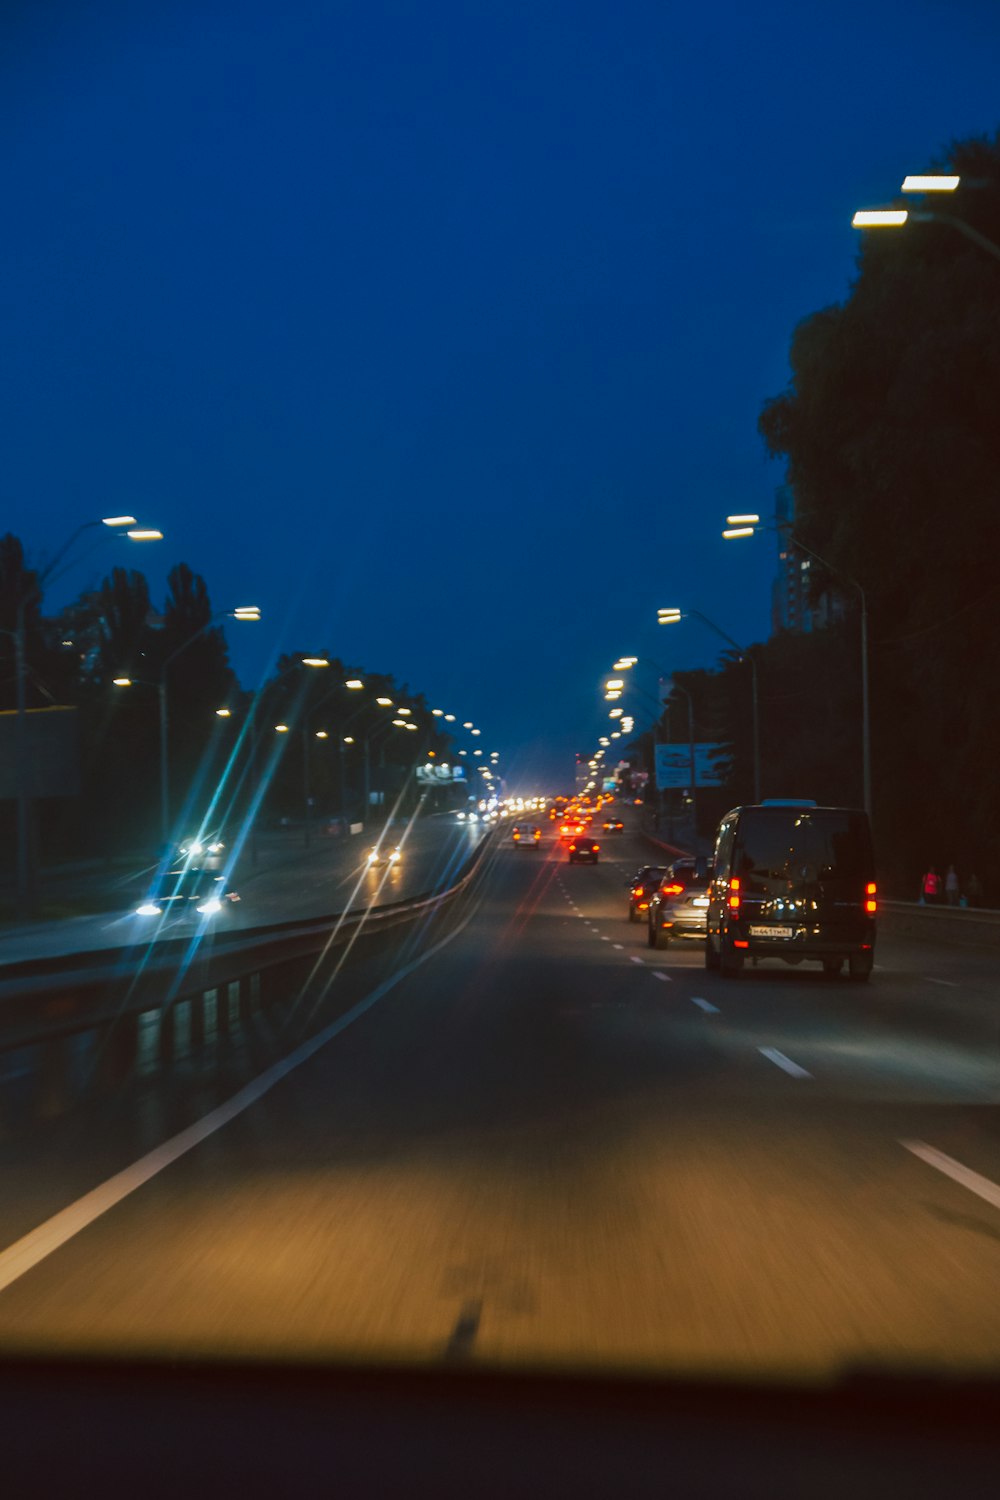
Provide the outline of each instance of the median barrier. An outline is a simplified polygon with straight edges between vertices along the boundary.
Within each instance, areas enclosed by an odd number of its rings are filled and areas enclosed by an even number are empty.
[[[488,836],[476,847],[458,879],[446,888],[360,911],[333,914],[308,921],[288,921],[229,934],[208,934],[195,946],[190,937],[138,943],[131,947],[19,962],[0,968],[0,1051],[41,1046],[40,1070],[51,1102],[68,1096],[69,1047],[74,1037],[96,1032],[104,1061],[119,1078],[136,1059],[140,1018],[156,1013],[156,1050],[162,1062],[175,1056],[178,1014],[192,1048],[205,1042],[207,1007],[215,1036],[250,1020],[257,1011],[299,998],[309,980],[322,996],[334,965],[344,962],[345,949],[366,953],[396,927],[437,915],[470,888],[493,842]]]

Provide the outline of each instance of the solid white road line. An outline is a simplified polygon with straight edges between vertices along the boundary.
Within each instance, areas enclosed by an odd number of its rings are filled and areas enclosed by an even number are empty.
[[[957,982],[950,981],[930,976],[924,976],[926,981],[937,985],[954,988],[960,987]]]
[[[1000,1209],[1000,1186],[934,1148],[920,1141],[902,1139],[899,1144],[925,1162],[995,1207]]]
[[[790,1059],[777,1049],[766,1047],[759,1047],[758,1051],[791,1076],[795,1078],[804,1079],[811,1079],[813,1075]]]
[[[316,1035],[269,1068],[224,1103],[48,1219],[0,1253],[0,1292],[13,1283],[108,1211],[242,1113],[359,1018],[405,978],[452,941],[462,932],[478,909],[474,906],[463,921],[447,936],[386,979],[378,987]]]
[[[671,976],[662,971],[652,971],[652,977],[656,978],[664,982],[672,982]]]
[[[719,1008],[701,997],[690,997],[694,1004],[706,1013],[719,1013]]]

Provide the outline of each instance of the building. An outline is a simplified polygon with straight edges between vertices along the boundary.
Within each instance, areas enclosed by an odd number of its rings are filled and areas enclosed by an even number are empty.
[[[814,600],[812,593],[812,560],[789,540],[789,534],[794,525],[794,501],[790,487],[784,484],[775,491],[775,524],[777,529],[778,569],[772,588],[772,635],[782,630],[804,633],[823,628],[841,615],[842,607],[839,601],[827,592]]]

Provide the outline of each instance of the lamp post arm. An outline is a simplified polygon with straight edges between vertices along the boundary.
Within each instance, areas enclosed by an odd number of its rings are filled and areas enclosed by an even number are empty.
[[[959,232],[972,242],[1000,261],[1000,246],[960,218],[946,212],[921,210],[910,212],[909,218],[915,222],[930,222],[946,224]]]

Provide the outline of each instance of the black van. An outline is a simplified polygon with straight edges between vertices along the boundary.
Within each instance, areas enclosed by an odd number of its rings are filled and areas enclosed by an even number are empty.
[[[871,836],[867,814],[857,809],[822,807],[810,802],[773,800],[734,809],[723,817],[717,833],[705,948],[705,967],[729,977],[739,977],[746,959],[779,958],[793,965],[806,959],[820,961],[828,975],[839,975],[846,959],[851,980],[867,982],[873,966],[877,897]]]

